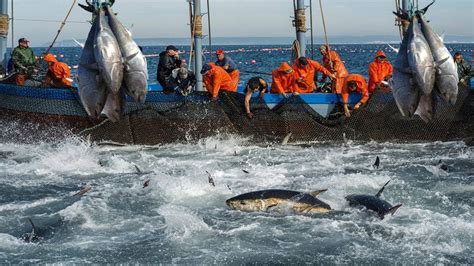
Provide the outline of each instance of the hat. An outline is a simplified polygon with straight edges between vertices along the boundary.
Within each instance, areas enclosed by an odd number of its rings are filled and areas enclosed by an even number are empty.
[[[220,49],[216,51],[216,55],[223,55],[224,53],[224,51]]]
[[[18,41],[19,43],[24,42],[28,42],[26,43],[31,42],[25,38],[20,38]]]
[[[386,58],[386,57],[385,53],[381,50],[378,50],[376,54],[376,57],[381,57]]]
[[[202,74],[204,74],[210,70],[211,70],[211,66],[207,64],[203,65],[203,66],[200,72]]]
[[[166,49],[167,51],[171,50],[175,51],[179,51],[175,46],[171,45],[167,46]]]
[[[298,60],[299,64],[303,65],[301,66],[306,66],[308,63],[307,59],[304,57],[299,57]]]

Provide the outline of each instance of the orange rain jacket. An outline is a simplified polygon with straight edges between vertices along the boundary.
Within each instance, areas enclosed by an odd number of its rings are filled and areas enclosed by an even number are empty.
[[[205,85],[207,90],[212,94],[212,97],[217,97],[221,89],[227,91],[236,92],[237,88],[234,84],[229,74],[221,67],[217,66],[213,63],[209,63],[211,68],[203,77],[203,81]]]
[[[304,82],[297,82],[298,89],[296,90],[300,93],[312,93],[316,87],[316,85],[314,81],[314,77],[316,72],[321,72],[325,75],[329,75],[332,73],[316,61],[307,58],[308,64],[305,66],[302,65],[296,60],[292,67],[296,74],[296,78],[302,78]]]
[[[296,83],[296,75],[295,71],[291,68],[289,64],[285,62],[282,62],[279,68],[272,71],[272,83],[270,93],[280,93],[278,94],[286,93],[292,93],[298,90],[298,87]],[[285,73],[290,69],[294,71],[290,73]]]
[[[234,90],[237,91],[239,80],[240,73],[238,69],[233,70],[230,74],[229,72],[234,87],[232,87],[236,89]]]
[[[353,92],[358,92],[362,94],[362,97],[358,103],[365,104],[369,98],[369,96],[367,84],[365,79],[362,75],[356,74],[351,74],[349,75],[348,75],[344,83],[344,85],[342,89],[342,102],[344,103],[348,103],[350,93]],[[348,87],[348,83],[351,81],[355,81],[357,85],[357,87],[356,91],[350,91]]]
[[[369,85],[368,87],[369,93],[373,93],[375,90],[376,86],[380,84],[387,76],[392,75],[393,71],[393,70],[392,66],[390,62],[386,60],[385,61],[381,61],[377,58],[380,56],[386,57],[386,56],[383,51],[379,50],[376,55],[376,57],[372,63],[370,63],[368,71],[369,73]]]
[[[51,79],[56,86],[72,86],[72,82],[68,79],[70,79],[70,70],[67,64],[57,61],[57,59],[51,54],[46,54],[43,61],[53,63],[53,64],[48,66],[48,72],[47,76]]]
[[[343,62],[337,52],[333,50],[329,51],[330,55],[330,60],[328,54],[324,56],[323,57],[323,64],[325,68],[331,70],[330,63],[331,61],[333,65],[333,70],[336,71],[335,89],[336,93],[340,94],[346,77],[348,76],[348,72]]]

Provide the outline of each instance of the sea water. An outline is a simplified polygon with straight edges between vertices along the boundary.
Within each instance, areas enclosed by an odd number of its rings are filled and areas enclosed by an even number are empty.
[[[397,262],[419,264],[447,263],[473,264],[474,230],[474,149],[460,142],[410,143],[373,142],[361,143],[350,141],[336,144],[320,142],[282,145],[271,143],[254,143],[245,137],[233,135],[219,135],[196,142],[151,146],[116,146],[94,143],[72,136],[59,141],[39,137],[27,144],[11,139],[0,142],[0,263],[131,263],[226,264],[393,263]],[[329,190],[318,197],[335,209],[332,213],[311,216],[288,213],[246,213],[228,209],[224,200],[242,193],[266,189],[284,189],[308,192],[325,188]],[[344,198],[348,194],[375,194],[388,180],[392,180],[382,194],[382,198],[393,204],[404,204],[394,215],[381,220],[373,213],[350,207]],[[239,63],[239,68],[265,72],[278,65],[278,61],[289,60],[289,52],[281,50],[269,57],[264,51],[256,53],[237,52],[229,54]],[[339,46],[350,72],[364,72],[379,45],[349,45],[346,52]],[[60,48],[57,53],[64,52],[64,60],[74,66],[81,51],[76,48]],[[30,243],[25,242],[32,230],[29,218],[38,229],[39,239]],[[72,196],[83,187],[91,187],[90,191],[82,198]],[[18,124],[1,124],[4,132],[16,130]],[[453,45],[453,50],[469,50],[469,45]],[[150,73],[156,72],[155,59],[151,59]],[[381,159],[378,170],[372,166],[377,156]],[[158,52],[161,48],[145,47],[146,52]],[[440,160],[448,167],[446,171],[437,166]],[[257,60],[256,66],[249,63],[253,59]],[[215,186],[209,183],[209,176],[213,179]],[[387,51],[390,59],[396,54]],[[229,50],[239,47],[224,47]]]

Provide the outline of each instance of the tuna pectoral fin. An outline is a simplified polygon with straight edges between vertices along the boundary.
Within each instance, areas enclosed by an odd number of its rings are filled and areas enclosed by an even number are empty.
[[[73,197],[76,196],[82,196],[87,193],[87,192],[91,190],[91,187],[86,187],[80,190],[80,191],[73,195]]]
[[[126,57],[123,57],[122,60],[123,63],[126,63],[132,59],[140,53],[138,52],[135,53]]]
[[[314,208],[316,208],[322,205],[318,204],[314,204],[316,205],[313,205],[303,210],[302,209],[302,213],[308,213]]]
[[[319,194],[327,191],[329,189],[321,189],[323,190],[319,190],[311,192],[309,194],[314,197],[318,196]]]
[[[403,204],[398,204],[398,205],[391,207],[387,213],[387,214],[391,214],[393,217],[393,215],[402,205]]]
[[[435,68],[437,68],[451,58],[449,57],[447,57],[445,58],[435,62]]]

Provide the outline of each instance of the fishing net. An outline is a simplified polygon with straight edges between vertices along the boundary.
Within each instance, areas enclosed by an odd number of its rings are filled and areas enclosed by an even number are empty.
[[[97,120],[90,120],[82,107],[76,90],[30,89],[19,87],[12,91],[10,86],[9,92],[0,88],[0,103],[3,120],[26,121],[25,132],[20,133],[18,125],[15,129],[15,135],[32,135],[31,127],[35,132],[55,128],[63,128],[93,141],[110,141],[127,144],[155,144],[175,142],[189,142],[221,133],[231,133],[252,137],[257,141],[280,141],[291,132],[290,141],[342,141],[346,139],[365,141],[428,141],[462,139],[474,136],[474,92],[469,88],[461,86],[456,105],[451,106],[438,98],[437,102],[435,118],[427,124],[418,117],[406,118],[401,115],[391,93],[375,92],[365,106],[354,112],[350,118],[344,117],[341,107],[335,104],[334,109],[328,117],[324,117],[314,110],[311,105],[305,102],[304,97],[294,96],[284,100],[271,109],[263,100],[256,100],[250,105],[254,116],[252,120],[247,117],[244,110],[244,95],[230,92],[221,92],[217,102],[210,102],[208,93],[202,92],[193,92],[190,96],[166,95],[160,92],[152,92],[147,95],[148,102],[144,104],[129,102],[121,120],[115,123],[104,118]],[[61,130],[54,130],[54,136],[59,137]],[[34,122],[40,125],[33,127]],[[3,136],[7,139],[12,136]]]

